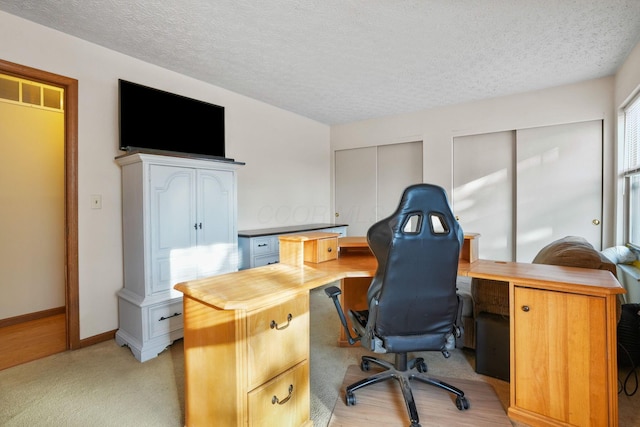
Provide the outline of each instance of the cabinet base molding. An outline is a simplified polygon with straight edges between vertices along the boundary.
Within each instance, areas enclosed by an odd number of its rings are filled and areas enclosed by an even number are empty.
[[[554,419],[544,415],[542,415],[515,407],[509,407],[507,413],[508,417],[513,421],[527,425],[536,426],[562,427],[566,427],[568,424]]]
[[[183,337],[183,320],[182,297],[142,300],[124,289],[118,293],[119,305],[120,328],[116,333],[116,342],[121,346],[128,346],[137,360],[141,362],[154,358],[176,340]]]
[[[145,342],[144,344],[126,332],[120,329],[115,333],[115,341],[120,346],[128,346],[134,357],[140,362],[145,362],[156,357],[159,354],[170,346],[175,340],[183,338],[183,330],[176,331],[166,336],[161,337]]]

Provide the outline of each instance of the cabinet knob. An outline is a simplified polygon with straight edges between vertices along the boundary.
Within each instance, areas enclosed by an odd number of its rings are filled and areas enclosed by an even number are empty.
[[[332,249],[330,246],[328,249],[329,254],[331,251],[332,253]]]
[[[526,305],[524,305],[521,307],[522,311],[527,312],[531,311],[530,310],[530,307]]]
[[[600,220],[596,219],[593,219],[592,222],[592,224],[598,226],[596,225],[600,225]]]

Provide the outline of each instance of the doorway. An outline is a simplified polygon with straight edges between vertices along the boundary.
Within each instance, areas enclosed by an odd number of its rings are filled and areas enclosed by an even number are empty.
[[[63,264],[64,307],[38,311],[8,317],[0,313],[0,341],[4,344],[0,354],[1,369],[28,361],[29,354],[33,355],[31,359],[47,356],[47,349],[30,347],[46,340],[41,339],[55,329],[53,325],[61,322],[64,333],[61,347],[55,347],[51,354],[68,349],[80,348],[79,325],[78,243],[77,183],[77,127],[78,85],[77,80],[40,70],[9,62],[0,60],[0,74],[40,84],[49,88],[51,93],[61,92],[64,106],[62,160],[64,168],[62,180],[63,184],[64,211],[61,215],[63,224],[60,224],[63,244],[61,260]],[[38,259],[31,260],[34,269],[40,267]],[[12,283],[8,286],[20,288],[20,283]],[[24,346],[24,342],[30,343],[28,348]],[[23,178],[16,176],[16,181]],[[38,298],[37,294],[29,297]]]

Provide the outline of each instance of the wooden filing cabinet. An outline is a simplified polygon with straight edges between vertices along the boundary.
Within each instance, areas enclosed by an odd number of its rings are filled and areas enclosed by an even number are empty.
[[[221,310],[185,295],[184,300],[185,315],[184,322],[185,348],[185,371],[196,374],[186,376],[185,387],[185,425],[190,427],[218,425],[223,426],[277,426],[287,427],[310,426],[309,341],[309,300],[307,290],[294,296],[257,310]]]

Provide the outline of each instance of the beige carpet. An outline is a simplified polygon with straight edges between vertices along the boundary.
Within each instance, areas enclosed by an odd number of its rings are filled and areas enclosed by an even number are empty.
[[[69,351],[0,371],[0,425],[7,427],[63,427],[109,426],[174,427],[183,425],[183,362],[181,340],[176,347],[145,363],[138,363],[127,347],[119,347],[113,340],[75,351]]]
[[[412,381],[412,389],[418,412],[422,424],[432,426],[462,426],[475,427],[512,426],[492,386],[482,381],[478,381],[440,377],[439,379],[459,388],[464,391],[470,405],[468,410],[461,411],[456,408],[454,395],[418,381]],[[361,371],[359,366],[353,365],[347,369],[342,387],[329,423],[329,427],[343,427],[361,425],[370,427],[405,426],[410,422],[402,394],[396,381],[388,381],[363,388],[355,392],[356,406],[346,406],[344,399],[344,389],[347,385],[366,377],[367,373]]]

